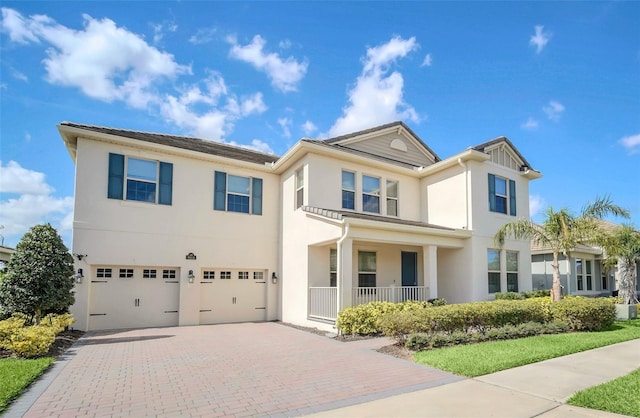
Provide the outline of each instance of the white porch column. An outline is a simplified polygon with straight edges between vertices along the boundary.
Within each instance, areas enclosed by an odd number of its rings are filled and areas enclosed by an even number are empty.
[[[433,245],[429,245],[427,246],[423,246],[423,270],[424,284],[429,286],[429,298],[433,299],[438,297],[437,272],[437,246]]]
[[[338,303],[338,312],[347,307],[352,306],[353,270],[353,257],[352,253],[353,249],[353,242],[351,238],[346,238],[337,244],[337,281]]]

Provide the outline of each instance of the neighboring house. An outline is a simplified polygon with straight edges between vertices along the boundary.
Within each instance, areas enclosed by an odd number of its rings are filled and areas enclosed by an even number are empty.
[[[15,252],[15,249],[2,245],[0,245],[0,265],[3,269],[5,265],[6,266],[10,259],[12,254]]]
[[[330,329],[340,309],[374,300],[425,300],[441,297],[452,303],[492,299],[492,292],[531,289],[530,242],[510,240],[499,250],[492,239],[499,226],[518,217],[528,218],[529,181],[540,177],[508,139],[501,137],[445,159],[441,159],[404,124],[397,122],[326,140],[302,139],[280,157],[211,141],[63,122],[57,127],[76,166],[73,248],[79,275],[73,311],[77,328],[84,330],[273,320]]]
[[[580,245],[570,252],[568,262],[566,256],[562,254],[559,255],[560,276],[564,294],[588,296],[604,296],[613,294],[618,288],[619,274],[616,268],[605,269],[602,264],[603,252],[600,247],[585,245]],[[553,258],[550,248],[532,242],[531,247],[532,267],[532,286],[534,290],[551,288],[553,270],[551,265]],[[611,231],[620,225],[604,220],[599,221],[604,230]],[[638,282],[636,291],[640,291],[640,282]],[[567,281],[567,272],[569,272],[570,281]],[[638,268],[640,273],[640,264]]]

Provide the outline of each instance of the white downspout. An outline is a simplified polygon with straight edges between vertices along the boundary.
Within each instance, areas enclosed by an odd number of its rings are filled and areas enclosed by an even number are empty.
[[[463,162],[461,158],[458,158],[457,161],[460,166],[464,168],[465,180],[465,224],[464,229],[467,230],[469,229],[469,196],[468,171],[467,163]]]

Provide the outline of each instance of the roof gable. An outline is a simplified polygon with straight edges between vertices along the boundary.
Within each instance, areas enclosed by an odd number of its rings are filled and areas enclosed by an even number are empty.
[[[490,161],[516,171],[525,171],[532,168],[524,157],[511,142],[507,137],[500,137],[473,147],[475,150],[486,153],[490,156]]]
[[[392,161],[397,161],[417,167],[427,167],[441,160],[410,128],[401,122],[395,122],[388,124],[325,140],[325,144],[337,147],[353,150]]]

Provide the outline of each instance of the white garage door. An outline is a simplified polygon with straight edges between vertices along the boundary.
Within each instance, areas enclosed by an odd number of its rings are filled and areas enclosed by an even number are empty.
[[[266,321],[266,291],[267,287],[266,278],[267,270],[256,270],[206,269],[202,271],[200,284],[201,294],[200,315],[200,324],[207,324],[235,322]]]
[[[117,267],[99,267],[92,270],[91,284],[89,303],[89,330],[167,326],[173,326],[178,325],[179,293],[179,269],[173,268],[153,267],[149,268]]]

